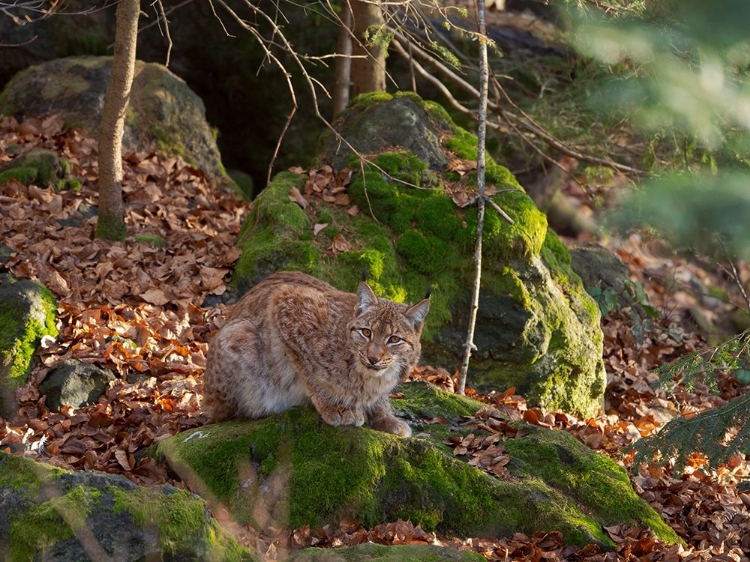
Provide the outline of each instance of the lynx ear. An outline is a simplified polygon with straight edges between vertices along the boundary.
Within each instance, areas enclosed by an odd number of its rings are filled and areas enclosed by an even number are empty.
[[[373,305],[377,304],[378,300],[372,290],[366,282],[361,282],[358,287],[357,294],[358,299],[357,308],[357,312],[361,314],[369,310]]]
[[[415,329],[421,331],[425,319],[430,307],[430,300],[425,299],[410,307],[405,313],[405,317],[410,321],[411,321]]]

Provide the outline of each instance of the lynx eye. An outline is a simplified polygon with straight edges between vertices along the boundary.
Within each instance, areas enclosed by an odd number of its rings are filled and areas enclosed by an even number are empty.
[[[387,340],[388,345],[389,344],[397,344],[402,342],[403,341],[400,337],[395,335],[391,335]]]
[[[372,333],[370,329],[366,328],[361,328],[360,331],[361,335],[368,339],[371,337]]]

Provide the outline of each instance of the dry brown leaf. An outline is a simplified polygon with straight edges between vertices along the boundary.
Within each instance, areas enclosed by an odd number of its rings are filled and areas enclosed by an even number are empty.
[[[337,255],[338,253],[345,252],[351,250],[352,246],[344,237],[342,233],[338,233],[333,238],[331,247],[329,248],[333,253]]]
[[[308,203],[304,196],[300,192],[298,188],[292,187],[289,193],[289,199],[294,202],[298,204],[302,209],[307,209]]]
[[[161,289],[156,288],[152,288],[144,292],[140,296],[143,300],[147,302],[158,306],[162,306],[169,302],[169,299]]]
[[[313,235],[316,236],[324,229],[330,225],[327,223],[316,223],[313,228]]]

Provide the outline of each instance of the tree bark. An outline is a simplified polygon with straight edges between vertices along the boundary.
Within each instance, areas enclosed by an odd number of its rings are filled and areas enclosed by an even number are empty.
[[[342,4],[341,20],[342,24],[339,30],[338,35],[336,53],[341,56],[336,58],[335,73],[335,80],[333,96],[333,118],[347,107],[350,96],[352,56],[352,37],[351,39],[352,15],[351,8],[348,1],[345,0]]]
[[[102,115],[99,138],[99,203],[96,237],[112,240],[124,240],[126,232],[122,194],[122,145],[125,117],[134,75],[138,22],[140,7],[140,0],[120,0],[116,11],[116,34],[111,72]]]
[[[351,0],[351,6],[353,21],[353,30],[354,37],[352,51],[354,57],[360,56],[364,58],[352,58],[351,70],[354,96],[369,92],[384,92],[386,88],[385,54],[387,50],[383,44],[368,44],[374,33],[383,28],[385,23],[380,6],[376,3],[366,2],[362,0]]]

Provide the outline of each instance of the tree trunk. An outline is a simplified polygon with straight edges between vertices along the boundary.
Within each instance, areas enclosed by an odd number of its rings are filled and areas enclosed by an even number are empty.
[[[333,118],[347,107],[350,95],[352,56],[352,41],[351,37],[352,15],[351,8],[348,1],[343,1],[342,6],[341,19],[343,25],[339,28],[336,51],[340,56],[336,58],[335,73],[335,80],[333,96]]]
[[[386,88],[385,56],[387,51],[382,42],[378,44],[369,44],[373,34],[382,29],[385,23],[379,5],[359,0],[351,0],[351,7],[353,19],[353,30],[354,37],[352,51],[353,57],[364,56],[364,58],[353,58],[351,68],[354,96],[369,92],[384,92]]]
[[[116,11],[116,33],[111,73],[105,100],[99,135],[99,203],[96,237],[112,240],[124,240],[126,232],[122,194],[122,144],[125,116],[134,75],[138,22],[140,7],[140,0],[120,0]]]

